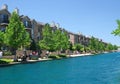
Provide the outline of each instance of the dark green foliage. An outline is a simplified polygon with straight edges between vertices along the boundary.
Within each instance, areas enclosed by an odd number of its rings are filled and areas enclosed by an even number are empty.
[[[118,26],[114,31],[113,29],[112,34],[114,34],[116,36],[120,36],[120,20],[117,20],[117,24]],[[116,50],[118,49],[118,46],[117,45],[113,45],[113,49]]]
[[[68,57],[64,54],[60,54],[59,57],[63,58],[67,58]]]
[[[118,49],[118,46],[117,45],[113,45],[113,49],[116,50]]]
[[[0,31],[0,51],[1,49],[1,48],[4,44],[4,32]]]
[[[93,37],[90,39],[89,46],[89,48],[96,53],[101,52],[108,51],[117,50],[117,46],[115,45],[110,44],[112,43],[105,43]]]
[[[105,51],[105,44],[103,42],[96,38],[92,37],[90,40],[89,44],[89,48],[92,50],[90,51],[101,52]]]
[[[68,58],[67,57],[65,54],[61,54],[59,55],[50,55],[49,58],[56,59]]]
[[[69,50],[73,51],[73,46],[71,42],[69,45]]]
[[[70,44],[68,36],[66,32],[61,32],[62,34],[62,40],[61,38],[62,42],[61,45],[62,45],[62,49],[65,50],[69,49],[70,46],[68,45]]]
[[[90,39],[89,46],[92,51],[96,51],[98,46],[97,47],[98,43],[98,40],[95,38],[93,37]]]
[[[30,45],[30,50],[36,51],[37,50],[37,46],[34,40],[33,39]]]
[[[10,63],[2,60],[1,61],[0,59],[0,64],[7,64]]]
[[[14,62],[10,59],[0,59],[0,64],[8,64]]]
[[[57,55],[50,55],[49,58],[54,59],[60,59],[62,58]]]
[[[99,40],[98,49],[98,50],[102,52],[105,51],[105,44],[100,41]]]
[[[53,50],[54,50],[53,43],[54,43],[53,38],[53,33],[51,28],[49,24],[45,24],[44,28],[43,29],[43,33],[42,31],[43,35],[43,38],[40,42],[39,40],[39,45],[42,50],[50,50],[48,51]]]
[[[58,29],[53,33],[54,45],[55,50],[65,50],[69,48],[69,40],[66,32],[62,31],[59,29]]]
[[[3,56],[11,56],[13,54],[9,51],[4,51],[3,54]]]
[[[38,56],[33,56],[35,55],[31,56],[31,60],[38,60]]]
[[[44,28],[43,29],[43,38],[40,42],[39,40],[39,45],[42,50],[56,51],[59,50],[57,51],[65,50],[69,48],[69,40],[66,32],[64,32],[59,29],[58,29],[54,31],[52,29],[49,24],[45,24]]]
[[[5,44],[13,49],[13,52],[15,56],[14,58],[15,62],[17,59],[16,54],[16,50],[20,47],[22,46],[24,48],[30,44],[30,38],[29,33],[25,30],[25,26],[23,24],[20,20],[19,15],[15,12],[13,12],[10,18],[10,21],[5,31],[4,40]]]
[[[117,20],[117,24],[118,26],[114,31],[113,29],[112,34],[114,34],[116,36],[120,36],[120,20]]]
[[[81,51],[82,48],[84,48],[84,46],[80,44],[75,44],[74,46],[75,50],[80,51]]]
[[[13,12],[10,19],[10,23],[8,25],[5,32],[5,41],[6,45],[10,46],[11,47],[16,49],[22,46],[24,46],[29,45],[30,41],[30,38],[28,33],[27,33],[23,24],[20,20],[19,15],[15,12]]]
[[[108,51],[115,50],[113,49],[114,47],[110,42],[108,45],[107,43],[106,50]]]

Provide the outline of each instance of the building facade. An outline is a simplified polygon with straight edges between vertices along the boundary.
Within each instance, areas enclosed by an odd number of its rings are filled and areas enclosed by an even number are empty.
[[[3,5],[0,11],[0,29],[1,31],[5,31],[5,29],[9,22],[10,15],[11,15],[8,10],[8,6],[7,5]]]
[[[42,34],[42,30],[45,24],[40,22],[35,21],[37,20],[31,19],[27,16],[21,15],[19,15],[19,9],[15,8],[16,14],[17,12],[19,16],[20,18],[20,19],[23,23],[27,32],[29,32],[31,39],[32,39],[36,42],[37,42],[43,38]],[[76,34],[68,31],[64,29],[59,27],[59,24],[55,24],[54,21],[50,26],[52,29],[54,31],[58,29],[60,29],[62,31],[67,32],[69,39],[69,40],[73,45],[76,44],[81,44],[85,46],[87,46],[89,44],[90,38],[91,37],[87,37],[84,35],[80,34]],[[8,7],[5,3],[0,10],[0,30],[4,32],[9,23],[9,19],[11,15],[12,14],[8,11]]]

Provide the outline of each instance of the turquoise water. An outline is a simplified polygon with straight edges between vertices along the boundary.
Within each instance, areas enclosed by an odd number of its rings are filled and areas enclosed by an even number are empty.
[[[73,58],[66,59],[60,60],[56,60],[43,62],[39,62],[30,64],[23,64],[6,67],[0,67],[0,84],[120,84],[120,53],[110,53],[108,54],[102,54],[94,56],[90,56]]]

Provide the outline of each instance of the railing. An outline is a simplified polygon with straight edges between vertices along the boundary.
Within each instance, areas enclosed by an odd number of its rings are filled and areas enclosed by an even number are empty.
[[[32,26],[30,25],[24,27],[28,28],[32,28]]]
[[[7,20],[2,20],[4,21],[0,21],[0,23],[9,23],[9,21]]]

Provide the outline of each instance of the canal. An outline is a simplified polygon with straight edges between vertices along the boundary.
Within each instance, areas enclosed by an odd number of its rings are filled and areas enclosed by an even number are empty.
[[[118,52],[116,53],[112,53],[102,54],[91,56],[78,57],[74,58],[70,58],[66,59],[49,61],[33,63],[31,64],[22,64],[6,67],[0,67],[0,84],[120,84],[120,53]]]

